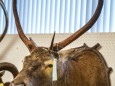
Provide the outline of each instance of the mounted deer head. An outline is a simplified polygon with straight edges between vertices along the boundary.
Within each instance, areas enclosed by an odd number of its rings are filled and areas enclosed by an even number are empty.
[[[22,29],[17,12],[17,8],[16,7],[17,1],[15,0],[13,0],[13,9],[15,21],[19,36],[29,50],[31,54],[28,56],[26,56],[23,64],[23,68],[17,76],[12,82],[13,85],[25,84],[27,86],[109,86],[108,67],[107,67],[101,54],[97,51],[97,46],[98,48],[99,44],[91,48],[90,48],[86,45],[81,46],[83,47],[68,49],[70,50],[60,51],[60,50],[67,46],[67,45],[71,43],[83,34],[90,29],[97,20],[101,12],[101,11],[103,4],[103,0],[98,0],[98,5],[96,10],[94,14],[87,24],[85,25],[76,32],[69,37],[62,41],[58,43],[53,44],[55,33],[52,39],[51,45],[49,48],[43,47],[37,47],[32,39],[28,39],[25,35]],[[58,60],[57,63],[57,81],[52,81],[52,76],[54,64],[54,58]]]

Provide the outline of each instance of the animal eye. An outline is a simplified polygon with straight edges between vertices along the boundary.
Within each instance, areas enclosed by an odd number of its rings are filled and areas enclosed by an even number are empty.
[[[49,64],[48,67],[52,68],[54,66],[51,64]]]

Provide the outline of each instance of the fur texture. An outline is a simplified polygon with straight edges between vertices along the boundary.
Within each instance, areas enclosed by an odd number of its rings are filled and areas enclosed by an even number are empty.
[[[57,73],[58,71],[58,80],[54,82],[52,80],[52,66],[50,65],[54,65],[52,63],[51,53],[46,49],[42,48],[38,48],[33,51],[30,55],[25,57],[24,65],[22,70],[14,80],[13,83],[16,84],[20,84],[24,83],[28,86],[110,86],[109,81],[109,77],[108,68],[104,60],[102,55],[95,48],[90,48],[85,45],[83,46],[78,48],[74,48],[64,51],[60,51],[58,54],[59,57],[58,62]]]

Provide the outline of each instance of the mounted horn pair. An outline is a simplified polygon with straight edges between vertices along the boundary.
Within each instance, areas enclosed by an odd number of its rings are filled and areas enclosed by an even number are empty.
[[[6,8],[2,0],[0,0],[0,4],[4,12],[5,17],[6,21],[5,29],[4,30],[1,36],[0,37],[0,43],[6,34],[8,29],[8,17],[7,13]]]
[[[94,14],[90,20],[89,20],[87,24],[86,24],[81,28],[73,34],[64,40],[58,43],[53,44],[53,41],[50,47],[50,49],[55,50],[53,51],[58,51],[62,49],[74,41],[87,31],[92,27],[97,20],[101,12],[103,4],[103,0],[98,0],[98,5]],[[17,12],[17,8],[16,5],[17,7],[16,1],[17,3],[17,0],[13,0],[13,10],[16,24],[18,32],[18,33],[21,39],[27,47],[28,48],[30,52],[33,52],[31,51],[37,47],[31,38],[31,40],[30,40],[26,37],[22,29],[19,19]],[[53,39],[54,41],[54,38]]]

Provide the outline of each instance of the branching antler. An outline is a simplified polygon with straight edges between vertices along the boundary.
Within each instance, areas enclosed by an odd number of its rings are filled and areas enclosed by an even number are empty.
[[[81,28],[73,34],[64,40],[58,43],[54,44],[53,48],[55,48],[52,50],[58,51],[62,49],[68,45],[69,44],[76,40],[78,38],[92,27],[97,20],[101,12],[103,4],[103,0],[98,0],[98,5],[96,10],[94,14],[90,20],[89,20],[87,24],[86,24]]]
[[[17,2],[16,4],[17,0],[13,0],[13,11],[16,24],[16,25],[18,32],[19,36],[24,43],[26,45],[30,52],[37,47],[36,46],[34,43],[33,41],[32,43],[32,39],[30,40],[26,37],[22,29],[19,19],[17,11],[17,6],[16,8],[17,4]]]
[[[58,51],[62,49],[68,45],[69,44],[76,40],[78,38],[92,27],[97,20],[101,12],[103,4],[103,0],[98,0],[98,5],[96,10],[94,14],[90,20],[89,20],[87,24],[86,24],[81,28],[69,37],[62,41],[58,43],[53,44],[53,48],[51,45],[50,48],[52,48],[52,50],[57,51]],[[36,47],[35,43],[28,39],[24,34],[21,26],[17,12],[16,4],[16,0],[13,0],[13,10],[16,24],[18,32],[19,35],[22,40],[28,48],[30,52],[34,49],[36,48]]]
[[[5,36],[8,29],[8,17],[6,9],[4,4],[2,0],[0,0],[0,4],[4,12],[6,21],[6,25],[4,30],[0,38],[0,43],[4,37]]]

